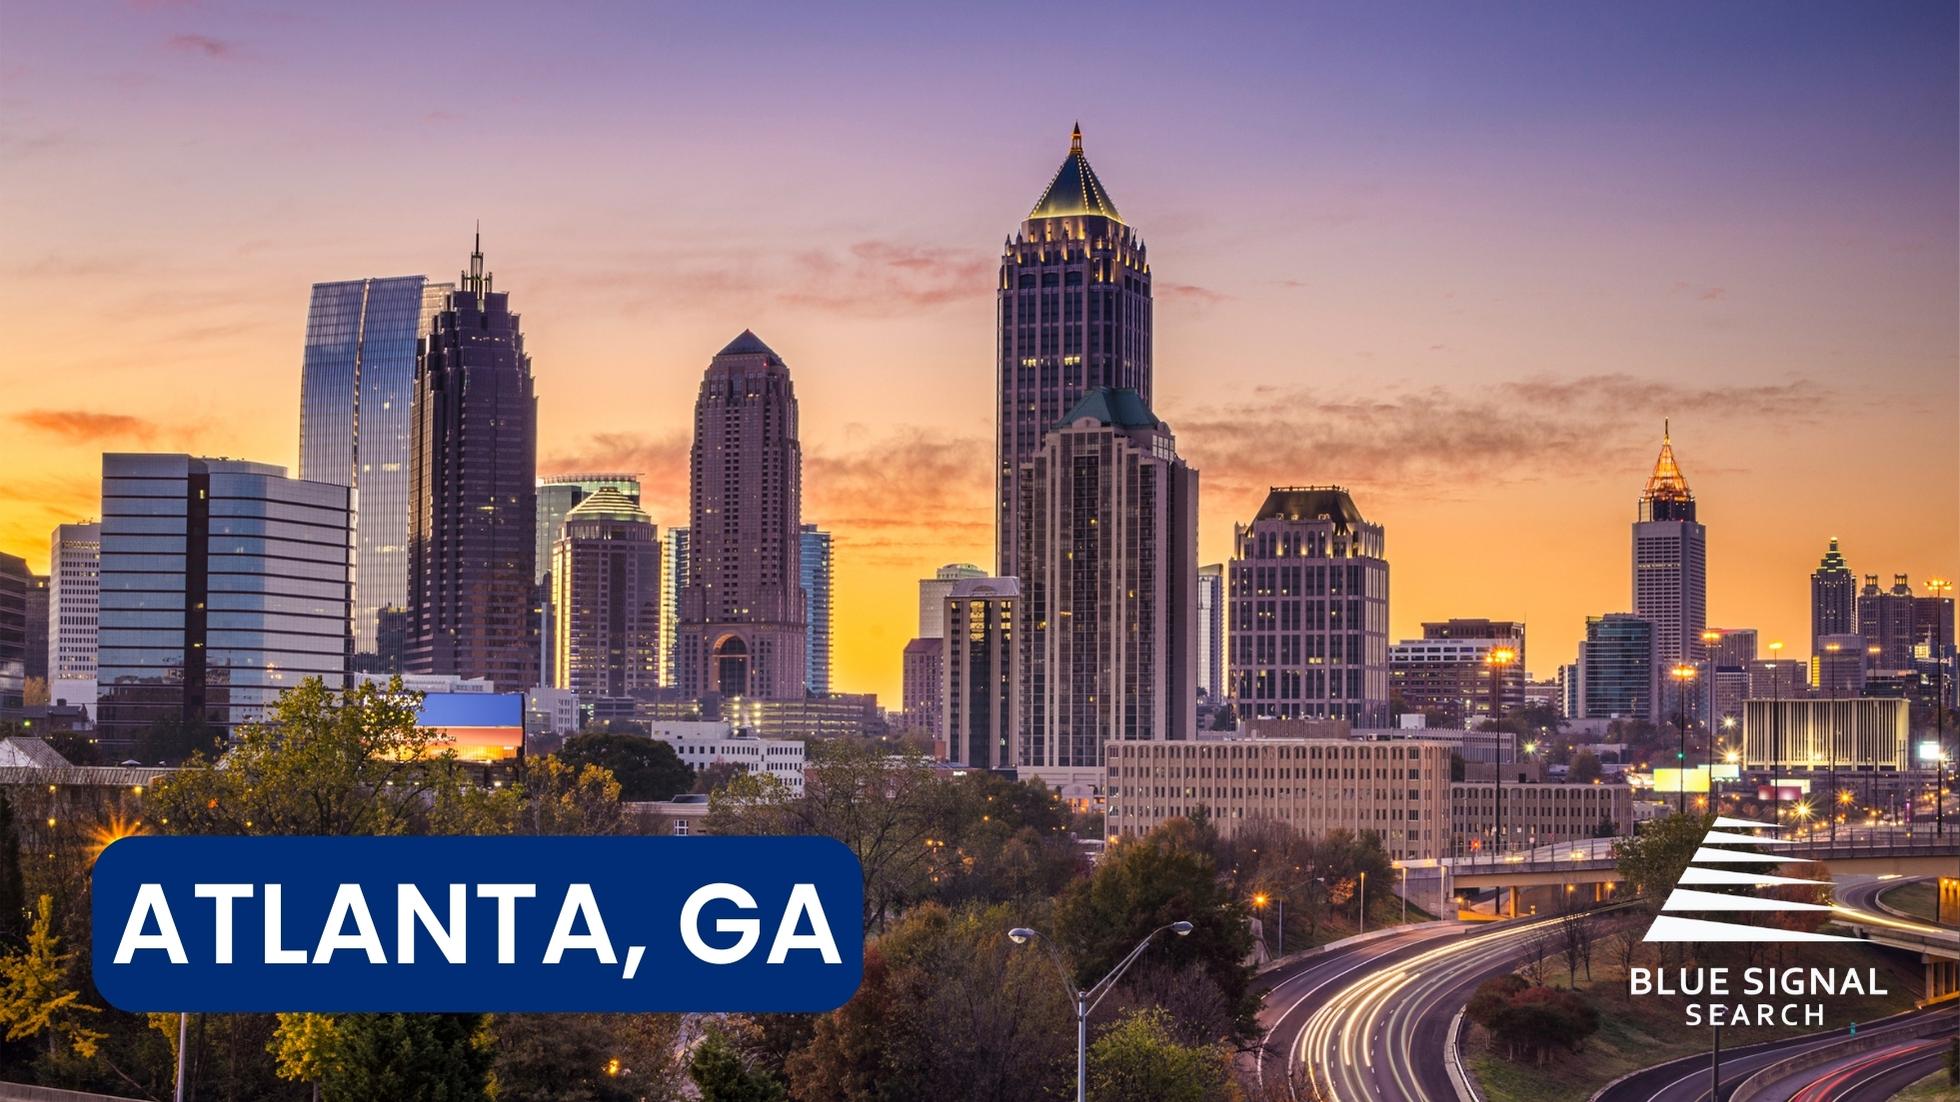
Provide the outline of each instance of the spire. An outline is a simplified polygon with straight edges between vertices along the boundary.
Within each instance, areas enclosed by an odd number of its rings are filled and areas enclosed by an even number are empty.
[[[481,248],[481,239],[480,218],[476,222],[473,248],[468,271],[463,273],[459,281],[476,299],[479,311],[483,308],[484,298],[491,290],[491,277],[485,271],[484,257]]]
[[[1083,152],[1082,139],[1082,134],[1078,120],[1074,125],[1072,133],[1071,148],[1071,155],[1081,155]]]
[[[1069,153],[1030,214],[1029,219],[1056,217],[1098,216],[1121,222],[1121,216],[1083,153],[1081,130],[1078,123],[1073,128]]]
[[[1692,494],[1675,458],[1671,443],[1670,423],[1664,419],[1663,441],[1652,473],[1646,485],[1642,500],[1652,501],[1657,500],[1680,501],[1692,500]]]
[[[1829,541],[1829,549],[1820,561],[1819,573],[1849,573],[1846,560],[1840,550],[1839,538],[1832,536]]]

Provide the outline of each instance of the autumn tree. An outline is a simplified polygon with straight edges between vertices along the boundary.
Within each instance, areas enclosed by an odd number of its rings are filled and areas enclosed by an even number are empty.
[[[1648,910],[1656,910],[1688,866],[1694,852],[1712,825],[1712,816],[1677,814],[1646,823],[1633,837],[1623,839],[1614,845],[1616,864],[1624,880],[1645,898]]]
[[[658,1102],[679,1097],[679,1071],[675,1056],[678,1040],[677,1019],[671,1015],[570,1013],[495,1015],[489,1026],[493,1054],[490,1072],[491,1094],[499,1102]]]
[[[384,1014],[282,1015],[272,1047],[283,1077],[309,1080],[317,1085],[320,1102],[363,1102],[381,1098],[435,1102],[457,1102],[485,1097],[490,1063],[490,1042],[484,1014]]]
[[[83,1058],[93,1057],[104,1035],[85,1023],[102,1011],[82,1001],[80,988],[71,973],[76,953],[61,951],[59,936],[54,932],[51,896],[41,895],[22,948],[0,957],[0,1037],[11,1043],[41,1037],[50,1057],[64,1046]]]

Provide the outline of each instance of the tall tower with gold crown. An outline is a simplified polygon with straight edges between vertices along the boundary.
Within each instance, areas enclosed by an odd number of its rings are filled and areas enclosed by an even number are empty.
[[[1657,667],[1664,671],[1680,662],[1695,663],[1702,659],[1702,634],[1707,624],[1706,589],[1706,528],[1696,520],[1696,501],[1677,462],[1666,422],[1656,463],[1642,495],[1632,533],[1632,599],[1634,614],[1653,623]]]

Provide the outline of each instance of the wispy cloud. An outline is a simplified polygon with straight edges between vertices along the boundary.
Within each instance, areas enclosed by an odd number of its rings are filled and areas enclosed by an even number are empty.
[[[165,44],[172,50],[213,59],[229,59],[236,55],[236,45],[230,41],[196,33],[179,33],[172,35]]]
[[[909,244],[880,240],[861,240],[840,253],[814,250],[798,253],[796,265],[800,270],[790,289],[780,293],[782,301],[842,312],[882,316],[906,310],[986,297],[993,287],[988,275],[994,263],[990,255],[974,250]]]
[[[159,434],[160,426],[155,422],[138,416],[69,409],[34,409],[11,414],[8,419],[25,428],[73,442],[92,444],[120,440],[147,441]]]

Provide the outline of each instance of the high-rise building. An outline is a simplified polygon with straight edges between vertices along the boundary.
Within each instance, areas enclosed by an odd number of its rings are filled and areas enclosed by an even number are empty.
[[[1027,566],[1021,590],[1020,765],[1058,786],[1081,783],[1102,767],[1103,744],[1116,740],[1192,738],[1194,732],[1197,683],[1197,473],[1176,456],[1174,436],[1135,390],[1099,388],[1089,391],[1054,429],[1020,474],[1019,560]]]
[[[1017,575],[1016,549],[1026,541],[1017,534],[1020,478],[1050,429],[1065,418],[1088,391],[1101,386],[1134,390],[1147,408],[1152,394],[1152,322],[1151,275],[1143,242],[1119,213],[1084,155],[1080,127],[1075,128],[1067,157],[1018,231],[1004,246],[998,287],[997,566],[1001,576]]]
[[[1704,639],[1714,638],[1706,652],[1706,659],[1717,668],[1745,668],[1758,659],[1759,632],[1756,628],[1714,628],[1705,630]]]
[[[288,477],[284,468],[267,464],[175,454],[104,454],[103,461],[97,669],[99,739],[127,748],[155,724],[206,724],[220,732],[263,718],[281,693],[316,676],[336,690],[345,684],[351,658],[351,487]]]
[[[583,698],[622,698],[656,689],[659,677],[660,541],[650,517],[626,493],[608,486],[591,491],[565,515],[550,564],[553,686],[571,690]]]
[[[909,641],[903,650],[902,663],[902,704],[908,727],[925,731],[937,739],[943,735],[942,721],[944,652],[944,638],[916,638]]]
[[[689,697],[734,696],[787,700],[805,697],[806,604],[799,575],[801,470],[795,393],[785,361],[747,329],[711,359],[696,403],[692,449],[688,573],[680,598],[677,664],[678,687]]]
[[[93,707],[96,672],[101,525],[95,522],[57,525],[51,538],[50,561],[48,659],[51,699],[63,699]]]
[[[1020,588],[1015,578],[966,578],[958,580],[946,600],[946,634],[940,642],[942,678],[937,694],[943,708],[938,727],[947,743],[947,759],[977,769],[1000,770],[1015,768],[1020,757],[1016,743],[1017,698],[1021,679],[1015,676],[1018,630],[1025,626],[1018,613]]]
[[[1857,580],[1840,550],[1838,537],[1831,537],[1827,551],[1811,576],[1811,655],[1820,654],[1822,636],[1856,633],[1859,625],[1856,612]]]
[[[1819,639],[1819,653],[1813,657],[1812,668],[1817,693],[1828,698],[1856,696],[1862,692],[1877,656],[1868,652],[1868,638],[1860,634],[1825,635]]]
[[[1702,646],[1701,635],[1706,626],[1706,528],[1696,521],[1696,501],[1675,459],[1666,427],[1657,461],[1640,500],[1638,518],[1632,528],[1632,586],[1633,614],[1652,623],[1657,662],[1663,671],[1678,663],[1700,662]]]
[[[33,576],[24,559],[0,553],[0,719],[18,715],[24,704],[26,670],[28,589]]]
[[[663,539],[663,577],[660,649],[662,661],[661,686],[670,688],[678,685],[676,662],[680,595],[688,577],[689,547],[689,529],[682,526],[668,528]]]
[[[1226,693],[1226,606],[1223,564],[1210,564],[1200,568],[1198,576],[1198,688],[1201,698],[1212,703],[1220,702]]]
[[[1482,619],[1454,619],[1423,624],[1424,638],[1399,642],[1390,649],[1390,680],[1405,712],[1438,715],[1446,727],[1463,726],[1470,717],[1490,717],[1496,706],[1509,716],[1525,706],[1525,632],[1523,623]],[[1488,660],[1496,650],[1510,651],[1510,660],[1496,663]]]
[[[384,673],[403,670],[401,622],[408,603],[410,478],[412,465],[413,407],[419,343],[453,286],[417,275],[317,283],[312,287],[302,365],[299,478],[347,486],[354,490],[354,632],[357,668]]]
[[[416,408],[412,442],[409,604],[413,614],[405,661],[407,672],[491,679],[499,691],[525,691],[538,685],[539,642],[535,595],[536,408],[531,360],[525,351],[519,316],[511,312],[508,292],[494,292],[478,243],[458,289],[447,294],[426,339],[416,377]]]
[[[46,682],[49,678],[50,628],[50,580],[48,576],[30,573],[26,595],[24,642],[25,650],[23,659],[26,679]]]
[[[636,506],[641,502],[641,487],[637,476],[628,474],[572,474],[537,479],[536,488],[536,552],[535,581],[542,583],[551,568],[554,545],[562,533],[562,525],[567,514],[589,495],[603,488],[610,488]]]
[[[959,580],[988,577],[987,572],[976,565],[963,563],[940,566],[932,578],[919,580],[919,638],[934,639],[942,637],[945,611],[945,600]]]
[[[1231,696],[1241,717],[1344,719],[1357,726],[1381,727],[1389,725],[1388,570],[1383,526],[1366,521],[1344,488],[1307,486],[1273,488],[1250,524],[1235,525],[1235,550],[1228,582]]]
[[[1867,651],[1869,669],[1889,672],[1912,670],[1917,638],[1915,616],[1917,600],[1906,574],[1895,574],[1890,588],[1881,588],[1878,574],[1866,575],[1857,600],[1857,632],[1862,638],[1862,646]]]
[[[806,633],[805,656],[806,670],[804,683],[806,692],[821,696],[831,692],[832,615],[833,597],[833,543],[831,534],[812,524],[803,524],[800,531],[799,577],[804,595]]]
[[[1654,625],[1642,617],[1623,613],[1588,617],[1585,640],[1580,644],[1579,671],[1582,712],[1580,718],[1603,719],[1657,720],[1662,704],[1660,697],[1661,679]]]

